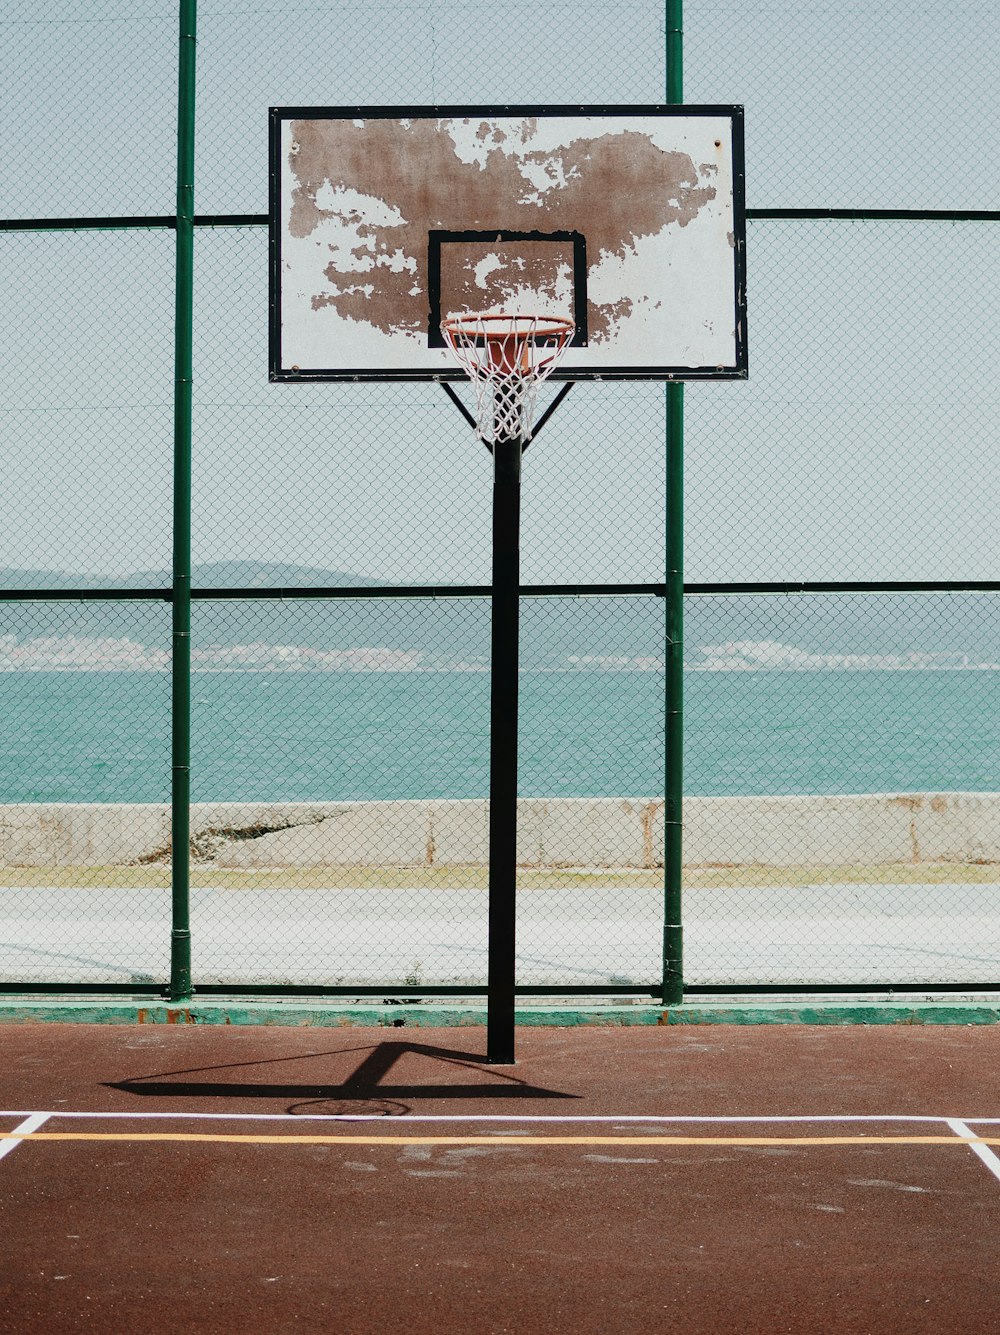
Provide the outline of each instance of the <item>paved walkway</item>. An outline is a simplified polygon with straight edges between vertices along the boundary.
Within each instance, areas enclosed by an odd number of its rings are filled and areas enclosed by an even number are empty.
[[[690,983],[996,982],[1000,977],[1000,885],[947,884],[691,890],[685,897],[685,974]],[[405,889],[386,890],[196,890],[193,895],[193,954],[196,980],[206,983],[475,984],[485,981],[487,940],[485,892]],[[168,972],[169,894],[167,890],[34,888],[0,890],[0,977],[14,981],[159,982]],[[598,884],[570,890],[526,890],[519,898],[519,979],[526,984],[652,983],[659,975],[662,928],[660,891]]]

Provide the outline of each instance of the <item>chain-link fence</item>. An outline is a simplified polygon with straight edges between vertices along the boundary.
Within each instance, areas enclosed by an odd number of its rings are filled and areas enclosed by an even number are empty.
[[[985,3],[955,0],[926,14],[898,1],[870,9],[688,0],[685,18],[685,100],[746,104],[750,381],[686,388],[684,978],[697,989],[1000,986],[1000,674],[997,424],[997,143],[988,132],[997,72]],[[268,384],[267,106],[660,103],[667,77],[661,4],[328,3],[266,7],[202,2],[199,15],[195,179],[190,921],[195,986],[410,995],[483,990],[486,981],[490,711],[490,458],[437,385]],[[147,989],[170,978],[172,491],[178,35],[176,4],[48,1],[9,9],[3,248],[4,487],[0,499],[0,733],[0,976],[6,989]],[[665,433],[662,385],[590,383],[575,386],[525,457],[519,763],[518,984],[533,991],[659,994],[664,971]]]

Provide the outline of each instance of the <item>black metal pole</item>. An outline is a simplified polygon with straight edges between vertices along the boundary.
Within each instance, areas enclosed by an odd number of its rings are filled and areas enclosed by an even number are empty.
[[[169,1000],[180,1003],[191,997],[190,853],[189,846],[190,809],[191,693],[191,568],[193,312],[194,253],[193,230],[195,101],[196,0],[180,0],[179,97],[178,103],[175,334],[172,656],[171,911],[172,915]]]
[[[671,382],[666,388],[666,405],[665,696],[664,902],[662,1000],[665,1007],[682,1004],[684,995],[682,889],[683,867],[683,834],[684,616],[684,460],[684,384]],[[665,9],[666,49],[666,102],[673,104],[683,102],[683,0],[667,0]]]
[[[519,604],[519,542],[522,439],[500,439],[494,443],[491,708],[489,855],[489,950],[487,1016],[487,1063],[503,1065],[515,1063],[514,1019],[516,896],[518,664]]]

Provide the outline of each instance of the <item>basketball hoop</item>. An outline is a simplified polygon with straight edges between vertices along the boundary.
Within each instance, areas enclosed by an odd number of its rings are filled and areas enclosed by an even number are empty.
[[[476,432],[487,445],[502,440],[518,440],[525,444],[529,439],[539,385],[551,374],[573,337],[575,326],[570,319],[541,316],[481,315],[449,315],[440,325],[447,345],[472,382],[476,397]]]

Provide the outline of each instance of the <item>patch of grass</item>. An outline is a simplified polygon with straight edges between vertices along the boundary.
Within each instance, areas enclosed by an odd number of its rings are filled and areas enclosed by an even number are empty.
[[[797,887],[809,885],[893,885],[959,883],[966,884],[995,884],[1000,881],[1000,864],[930,863],[899,863],[893,864],[827,866],[770,867],[762,866],[685,868],[684,882],[688,888],[708,888]]]
[[[485,891],[488,887],[488,869],[482,866],[443,865],[430,867],[392,867],[308,866],[296,868],[238,869],[191,867],[192,887],[232,890],[274,889],[327,890],[416,888]],[[169,888],[170,879],[169,867],[164,865],[144,866],[0,868],[0,888],[16,886],[139,888]],[[519,889],[585,886],[611,881],[616,884],[656,886],[662,883],[661,871],[607,869],[574,869],[545,871],[522,870],[518,875]]]
[[[486,867],[444,865],[429,867],[309,867],[254,870],[192,867],[192,887],[242,891],[261,889],[335,890],[412,888],[484,891],[489,884]],[[788,867],[705,867],[685,869],[685,887],[693,889],[714,889],[819,885],[902,885],[918,883],[996,884],[1000,879],[1000,864],[935,863]],[[168,888],[171,880],[168,865],[145,866],[0,868],[0,887],[43,887]],[[518,887],[522,890],[610,886],[659,888],[663,883],[663,870],[570,868],[545,870],[522,869],[518,874]]]

